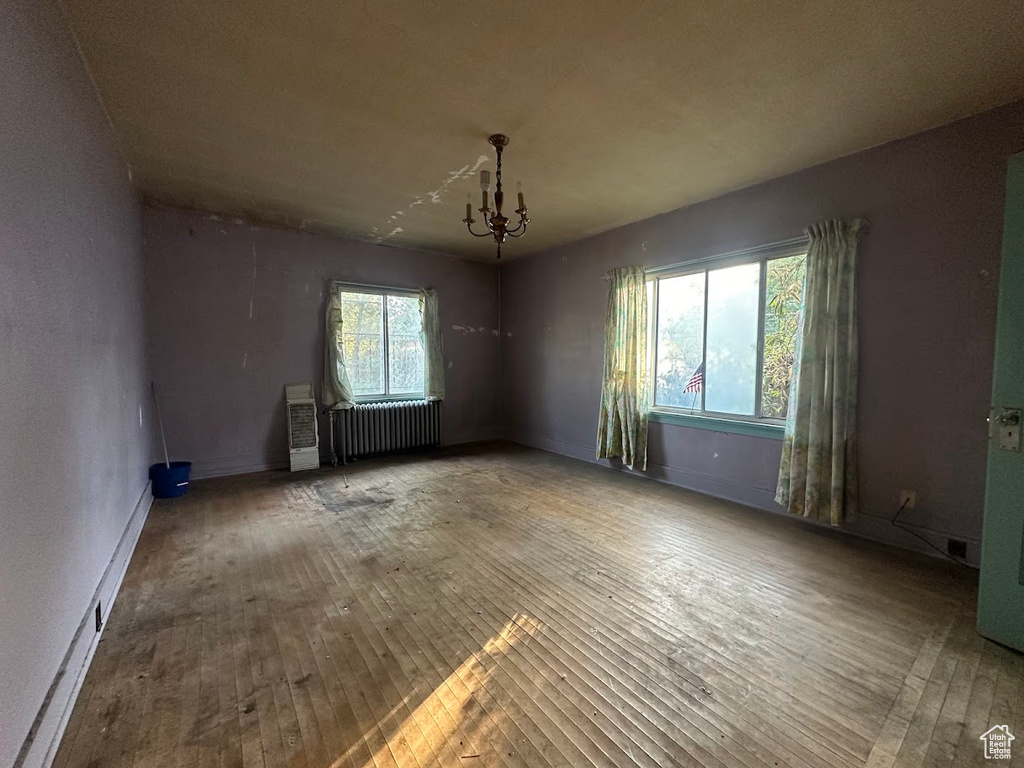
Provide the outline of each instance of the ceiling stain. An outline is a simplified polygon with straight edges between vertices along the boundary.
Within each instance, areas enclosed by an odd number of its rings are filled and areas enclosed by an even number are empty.
[[[469,237],[462,222],[466,192],[480,194],[472,178],[481,167],[494,168],[486,137],[499,131],[512,137],[503,159],[506,183],[522,180],[532,219],[528,236],[509,244],[502,256],[512,258],[578,239],[877,145],[1024,97],[1024,36],[1020,0],[934,0],[909,4],[882,0],[734,2],[579,0],[517,2],[514,19],[493,35],[491,6],[462,0],[343,2],[309,0],[298,7],[265,0],[64,0],[65,7],[129,161],[135,183],[147,201],[254,222],[493,261],[493,242]]]
[[[480,155],[472,166],[466,165],[456,171],[450,171],[447,177],[438,188],[424,195],[416,196],[409,204],[410,209],[423,204],[424,198],[428,198],[431,203],[437,205],[442,204],[444,194],[453,183],[464,180],[475,175],[478,170],[488,161],[487,155]],[[386,235],[380,235],[377,227],[373,227],[367,238],[379,243],[383,242],[404,231],[403,227],[397,227]],[[395,221],[398,217],[405,216],[405,210],[398,210],[388,218],[388,223]]]

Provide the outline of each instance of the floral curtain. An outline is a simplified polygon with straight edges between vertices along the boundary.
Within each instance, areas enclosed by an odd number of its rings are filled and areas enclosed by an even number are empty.
[[[866,225],[858,220],[828,220],[805,229],[810,241],[801,327],[798,335],[776,499],[792,513],[838,525],[857,514],[857,466],[856,411],[858,362],[857,357],[856,261],[859,237]]]
[[[323,391],[324,405],[331,409],[350,409],[354,404],[354,394],[346,367],[342,342],[343,321],[341,296],[343,288],[341,283],[331,283],[326,315],[325,356]]]
[[[597,458],[620,457],[629,468],[644,470],[646,466],[648,414],[647,329],[648,320],[646,276],[643,266],[631,266],[609,272],[607,276],[610,282],[605,327],[604,356],[604,371],[596,452]]]
[[[437,292],[435,288],[420,289],[420,306],[425,356],[425,397],[429,400],[444,400],[445,392],[443,346]]]

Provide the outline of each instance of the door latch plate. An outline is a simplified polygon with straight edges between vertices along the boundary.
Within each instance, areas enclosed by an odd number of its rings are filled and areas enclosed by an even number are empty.
[[[998,449],[1006,451],[1021,452],[1021,427],[1022,409],[1018,408],[1003,407],[1000,414],[995,419],[995,426],[997,445]]]

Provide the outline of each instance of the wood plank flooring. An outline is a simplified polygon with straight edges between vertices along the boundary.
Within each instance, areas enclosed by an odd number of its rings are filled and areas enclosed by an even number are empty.
[[[498,443],[460,451],[376,460],[305,474],[272,473],[196,483],[187,497],[154,505],[57,756],[56,768],[255,766],[319,768],[462,766],[682,766],[835,768],[986,765],[979,736],[992,725],[1008,724],[1024,749],[1024,664],[1020,655],[978,637],[974,627],[975,574],[967,569],[539,451]]]

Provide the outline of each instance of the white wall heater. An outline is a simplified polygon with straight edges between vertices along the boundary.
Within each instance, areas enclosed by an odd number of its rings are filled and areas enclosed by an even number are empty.
[[[290,464],[291,471],[311,470],[319,468],[319,441],[317,417],[317,407],[313,385],[306,383],[285,386]]]

